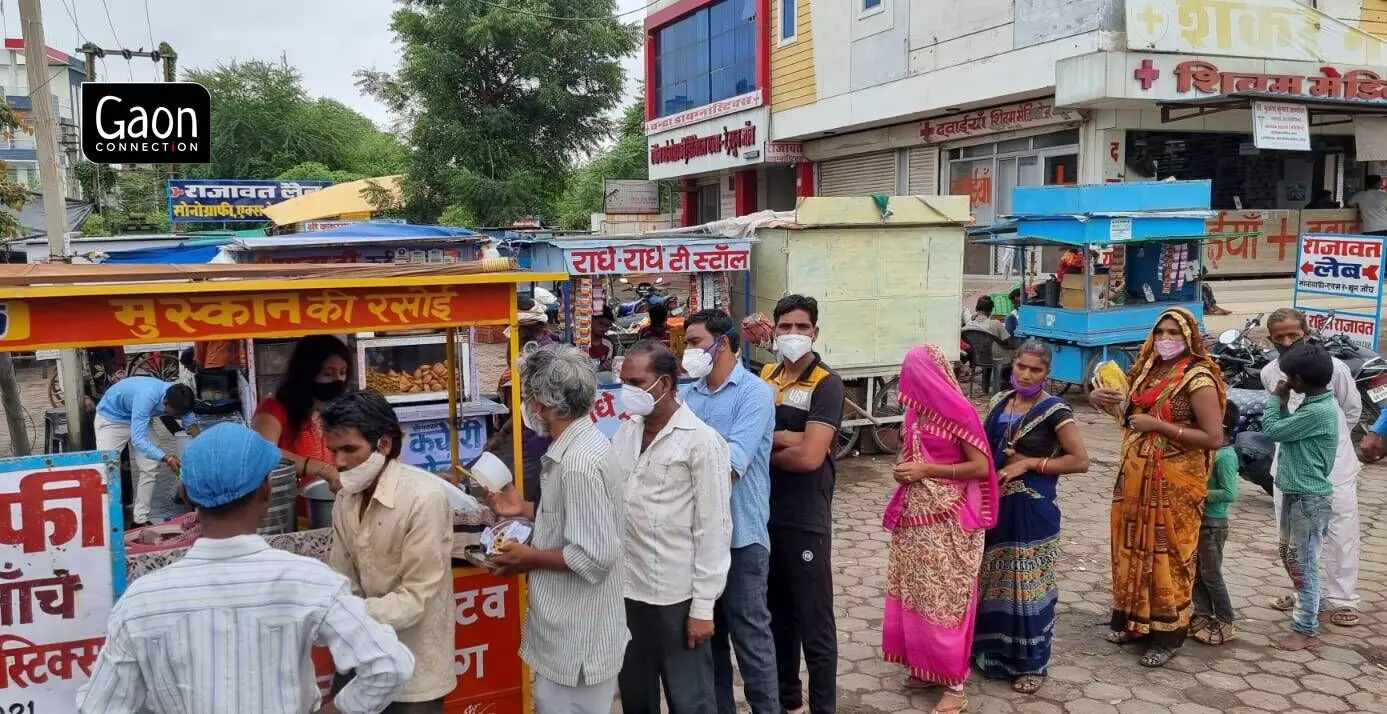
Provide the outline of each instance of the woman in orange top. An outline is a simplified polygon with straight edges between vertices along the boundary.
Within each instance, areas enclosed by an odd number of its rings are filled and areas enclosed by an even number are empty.
[[[301,485],[319,478],[326,480],[335,493],[340,485],[332,453],[326,446],[318,416],[322,406],[346,392],[351,353],[343,342],[331,335],[308,336],[297,343],[291,356],[284,379],[275,394],[261,401],[252,419],[252,426],[261,436],[278,445],[284,457],[294,463]]]

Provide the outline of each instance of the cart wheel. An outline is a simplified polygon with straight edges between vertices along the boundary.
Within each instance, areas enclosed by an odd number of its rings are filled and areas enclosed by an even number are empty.
[[[1101,350],[1095,352],[1086,363],[1083,374],[1082,393],[1087,400],[1092,390],[1091,382],[1099,363],[1103,361]],[[1108,348],[1108,358],[1125,371],[1130,370],[1134,362],[1134,355],[1126,349]]]
[[[126,370],[129,375],[153,376],[167,382],[176,381],[179,377],[179,363],[175,352],[171,358],[169,353],[161,352],[147,352],[136,358]]]
[[[859,437],[859,427],[842,427],[838,431],[834,446],[833,454],[835,461],[844,459],[856,453],[856,448]]]
[[[876,377],[876,392],[872,412],[875,417],[893,417],[902,415],[903,411],[899,401],[899,379],[895,378]],[[869,435],[873,445],[883,454],[896,454],[900,452],[902,423],[899,422],[870,428]]]
[[[1046,379],[1045,391],[1054,396],[1064,396],[1074,387],[1073,383],[1050,379]]]
[[[1354,444],[1359,443],[1368,432],[1369,426],[1376,422],[1381,412],[1381,408],[1369,399],[1365,398],[1362,401],[1362,412],[1359,422],[1352,428],[1351,437]],[[1377,463],[1385,457],[1381,453],[1375,457],[1365,457],[1361,450],[1354,448],[1361,462],[1367,464]]]

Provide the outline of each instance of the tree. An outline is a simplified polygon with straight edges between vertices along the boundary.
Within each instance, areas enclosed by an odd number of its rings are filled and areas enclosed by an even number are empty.
[[[644,104],[638,101],[626,109],[621,120],[619,138],[612,146],[572,172],[556,205],[556,226],[572,229],[589,229],[591,214],[602,211],[603,203],[604,179],[646,179],[648,175],[647,146],[644,124]]]
[[[212,163],[184,166],[187,176],[226,179],[266,179],[281,176],[291,169],[310,163],[319,164],[331,171],[347,171],[358,176],[377,176],[398,171],[404,161],[405,147],[392,135],[379,131],[368,118],[335,100],[309,98],[297,70],[285,64],[257,60],[221,65],[211,70],[190,70],[185,77],[206,87],[212,98]]]
[[[411,150],[403,189],[410,218],[432,223],[448,208],[457,205],[486,225],[502,225],[524,215],[539,214],[557,198],[575,155],[593,149],[610,134],[613,124],[607,114],[620,102],[622,84],[621,58],[637,49],[640,33],[613,16],[614,0],[510,0],[505,4],[435,0],[404,0],[391,25],[404,49],[401,69],[394,75],[373,71],[358,72],[359,85],[401,115],[409,128]]]

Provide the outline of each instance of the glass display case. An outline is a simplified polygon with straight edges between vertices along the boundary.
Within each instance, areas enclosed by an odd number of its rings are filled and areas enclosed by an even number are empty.
[[[393,403],[418,403],[447,399],[448,366],[446,359],[446,337],[442,332],[422,335],[390,337],[362,337],[357,340],[357,363],[358,387],[378,391]],[[469,344],[461,340],[457,345],[458,357],[457,374],[460,399],[467,399],[471,369]]]
[[[287,373],[289,360],[298,338],[248,340],[247,355],[247,369],[254,392],[255,403],[273,394]],[[334,335],[352,350],[356,350],[353,335]]]

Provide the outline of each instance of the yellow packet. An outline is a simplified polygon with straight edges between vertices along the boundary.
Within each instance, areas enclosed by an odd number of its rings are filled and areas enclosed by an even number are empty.
[[[1125,372],[1112,360],[1099,363],[1095,370],[1093,381],[1094,388],[1104,388],[1118,391],[1125,394],[1129,391],[1129,385]]]

